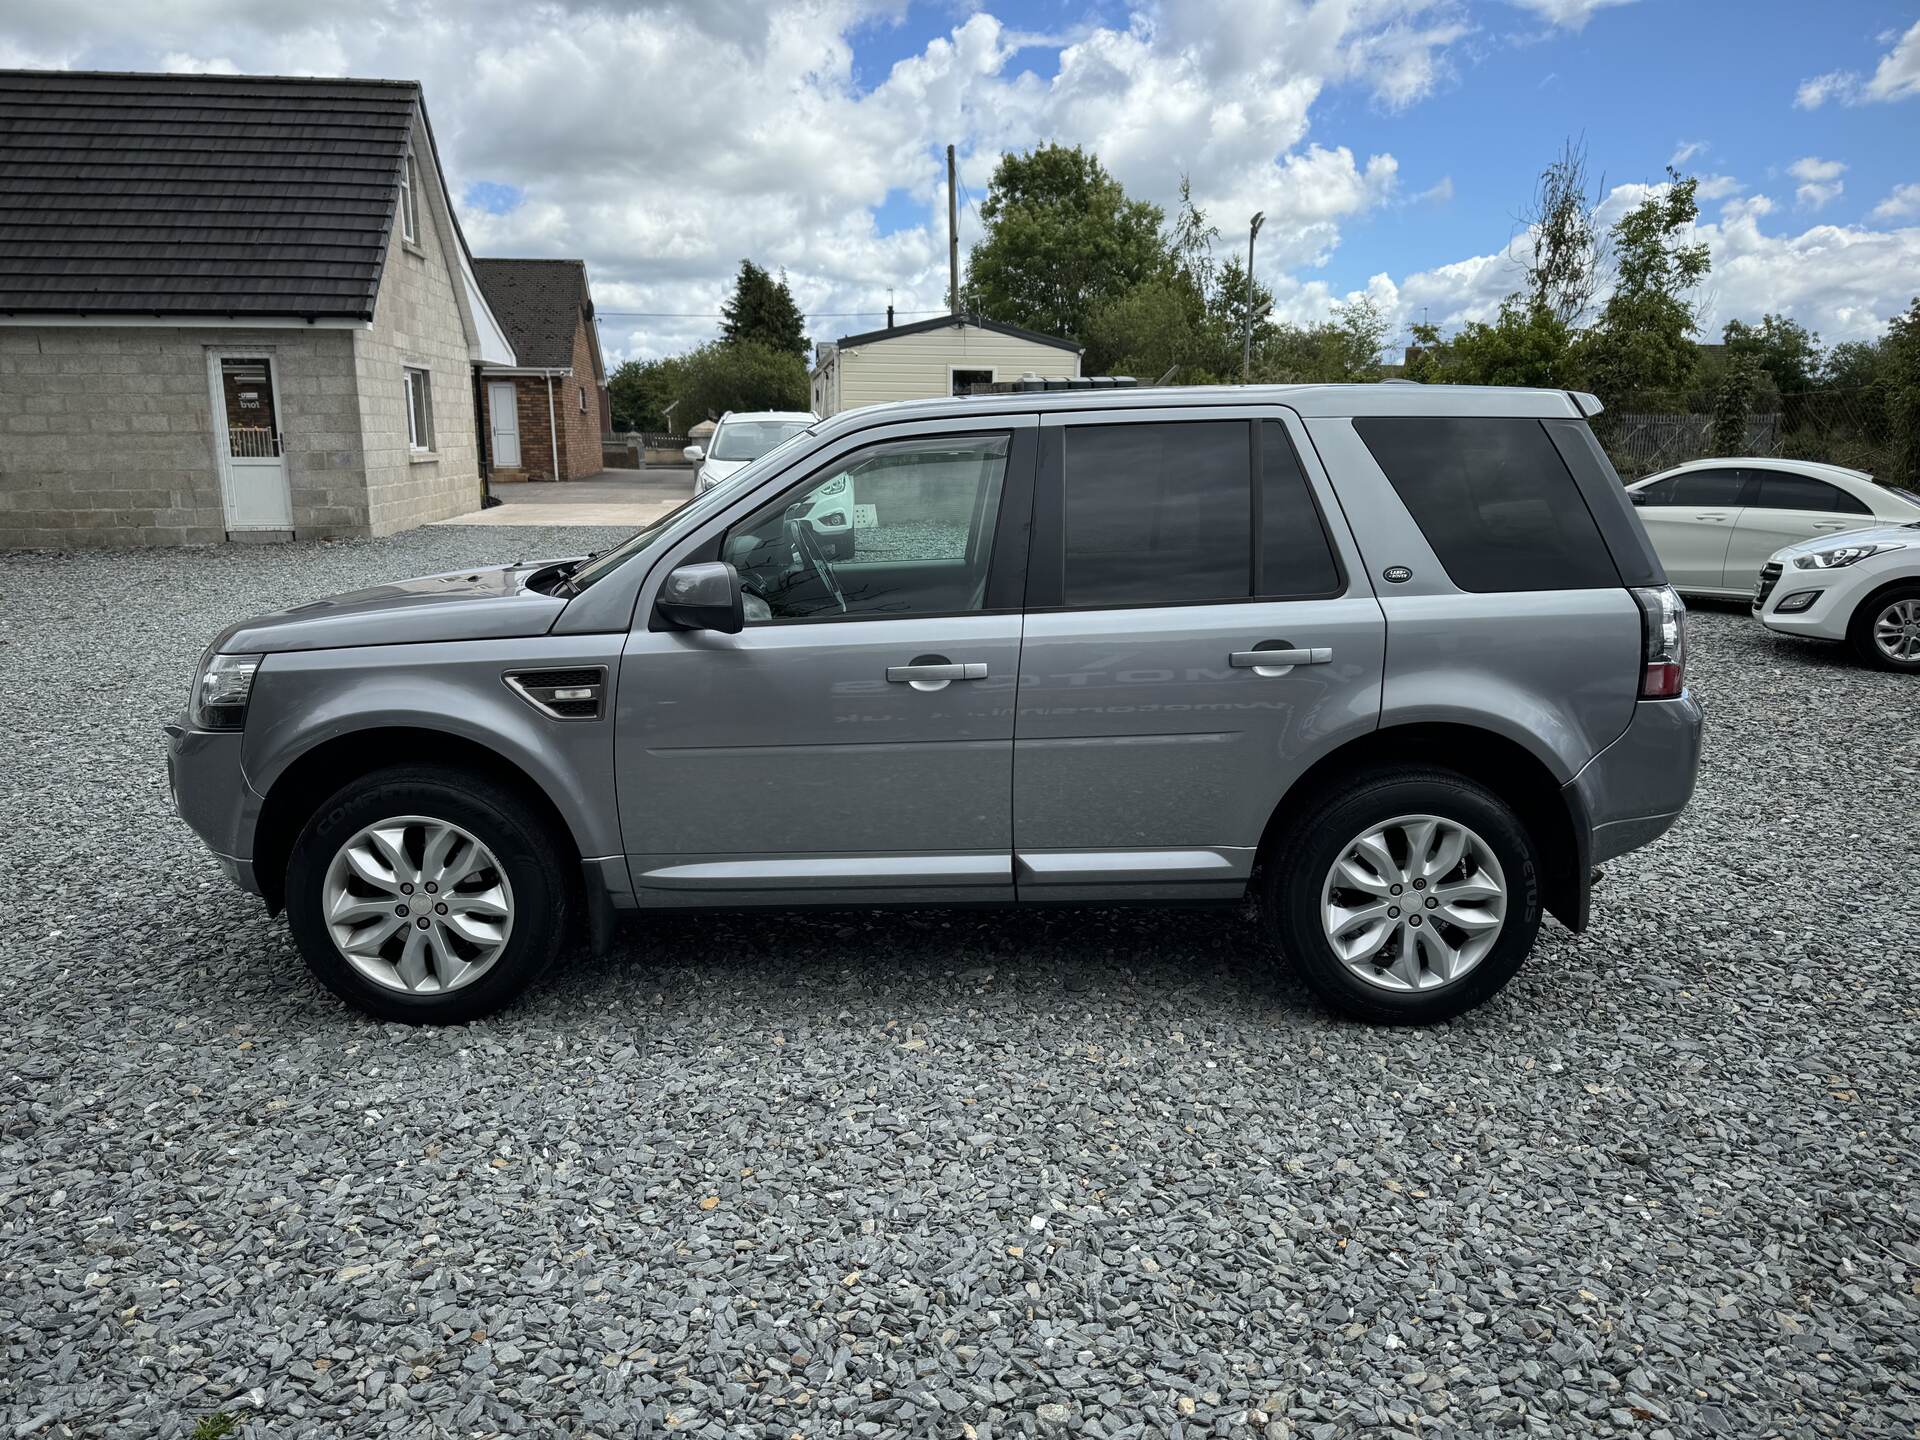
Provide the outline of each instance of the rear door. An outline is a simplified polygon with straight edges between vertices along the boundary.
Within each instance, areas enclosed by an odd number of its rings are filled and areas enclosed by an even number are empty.
[[[1835,534],[1876,524],[1872,509],[1863,501],[1839,487],[1818,478],[1782,470],[1756,469],[1747,472],[1757,480],[1756,493],[1750,494],[1736,524],[1725,562],[1723,584],[1728,588],[1752,591],[1765,561],[1781,547],[1824,534]]]
[[[1749,490],[1748,474],[1735,467],[1717,467],[1684,472],[1642,492],[1636,508],[1671,583],[1682,590],[1712,590],[1726,588],[1725,574],[1728,549]]]
[[[1292,412],[1272,406],[1071,413],[1043,417],[1014,752],[1014,839],[1019,899],[1221,898],[1242,890],[1264,828],[1284,790],[1318,755],[1375,725],[1380,707],[1384,622],[1337,504]]]

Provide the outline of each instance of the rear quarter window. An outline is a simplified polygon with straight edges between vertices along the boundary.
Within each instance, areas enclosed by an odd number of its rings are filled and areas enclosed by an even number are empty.
[[[1479,593],[1589,589],[1623,584],[1589,508],[1542,424],[1536,419],[1464,417],[1363,417],[1353,426],[1428,540],[1452,582],[1462,590]]]

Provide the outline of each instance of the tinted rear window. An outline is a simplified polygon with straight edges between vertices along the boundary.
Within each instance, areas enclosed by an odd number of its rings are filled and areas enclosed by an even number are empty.
[[[1872,514],[1870,507],[1836,486],[1811,477],[1775,471],[1760,471],[1759,476],[1759,498],[1752,503],[1758,508],[1766,508],[1850,514]]]
[[[1341,589],[1339,573],[1332,549],[1297,455],[1284,426],[1277,421],[1261,422],[1260,571],[1255,591],[1262,597],[1285,598],[1332,595]]]
[[[1076,606],[1124,606],[1244,598],[1249,594],[1251,563],[1248,529],[1251,491],[1251,459],[1248,426],[1244,421],[1074,426],[1067,432],[1064,461],[1065,603]]]
[[[1462,590],[1481,593],[1616,587],[1622,582],[1591,514],[1548,435],[1536,419],[1369,417],[1354,420],[1355,429],[1424,533],[1452,582]]]

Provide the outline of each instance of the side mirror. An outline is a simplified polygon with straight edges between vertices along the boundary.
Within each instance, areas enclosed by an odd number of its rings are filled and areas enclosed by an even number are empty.
[[[696,445],[689,445],[683,449],[683,458],[689,462],[697,464],[702,462],[705,458],[705,452],[702,446]]]
[[[1643,492],[1635,490],[1629,490],[1627,493],[1631,504],[1637,507],[1646,504],[1646,498]]]
[[[679,566],[665,578],[654,608],[673,628],[738,634],[744,627],[743,591],[737,569],[727,562],[702,562]]]

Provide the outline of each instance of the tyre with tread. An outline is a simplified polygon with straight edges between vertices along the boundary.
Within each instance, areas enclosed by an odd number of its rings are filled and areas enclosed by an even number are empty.
[[[1895,586],[1870,595],[1855,611],[1848,628],[1848,643],[1858,659],[1868,665],[1900,673],[1920,674],[1920,651],[1910,659],[1889,654],[1882,646],[1876,634],[1878,628],[1890,625],[1904,627],[1920,619],[1920,582]]]
[[[488,1015],[510,1003],[559,956],[580,910],[569,846],[545,815],[513,788],[474,771],[409,763],[374,772],[345,784],[317,808],[294,841],[287,870],[286,903],[290,928],[309,968],[328,989],[350,1004],[380,1019],[413,1023],[462,1023]]]
[[[1532,948],[1541,918],[1537,845],[1513,809],[1489,789],[1460,773],[1429,765],[1402,764],[1367,770],[1309,800],[1268,854],[1260,898],[1269,932],[1312,990],[1333,1009],[1362,1020],[1394,1024],[1429,1024],[1449,1019],[1481,1004],[1507,985]]]

